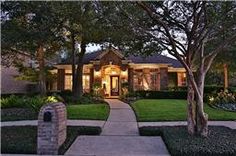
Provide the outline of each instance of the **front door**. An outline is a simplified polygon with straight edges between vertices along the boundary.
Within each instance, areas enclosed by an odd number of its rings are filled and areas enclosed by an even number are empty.
[[[110,85],[111,83],[111,96],[119,96],[119,76],[110,76],[110,81],[111,79],[110,83],[111,81]]]

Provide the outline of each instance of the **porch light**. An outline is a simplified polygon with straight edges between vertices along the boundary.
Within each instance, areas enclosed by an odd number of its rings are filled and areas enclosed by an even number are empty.
[[[127,76],[127,70],[123,71],[121,71],[121,75],[123,76]]]
[[[112,73],[113,75],[118,73],[115,72],[117,71],[111,71],[111,75]]]
[[[94,71],[94,76],[97,77],[101,76],[101,72],[99,71]]]

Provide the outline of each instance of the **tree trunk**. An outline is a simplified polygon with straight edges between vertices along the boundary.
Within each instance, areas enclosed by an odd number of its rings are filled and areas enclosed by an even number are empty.
[[[75,94],[74,99],[75,97],[77,101],[82,95],[83,93],[83,80],[82,82],[83,78],[82,80],[83,76],[83,58],[86,51],[86,45],[84,41],[81,41],[81,46],[80,44],[81,52],[80,51],[78,61],[77,65],[76,74],[75,73],[76,77],[76,81],[77,80],[75,84],[76,85],[75,88]]]
[[[224,89],[227,89],[228,87],[228,65],[226,64],[223,65],[224,69]]]
[[[196,96],[196,102],[197,106],[196,108],[197,114],[196,118],[197,134],[201,135],[202,136],[207,137],[208,133],[208,116],[205,112],[204,114],[204,103],[203,99],[204,93],[204,88],[205,74],[202,69],[198,74],[197,77],[197,85],[198,87],[199,95]]]
[[[76,63],[75,59],[76,60],[75,45],[75,37],[73,31],[71,34],[71,42],[72,58],[72,66],[71,64],[72,70],[72,92],[74,99],[76,95],[77,76],[76,78]]]
[[[188,130],[189,134],[194,135],[194,134],[199,135],[206,137],[208,134],[208,117],[206,113],[204,113],[204,109],[203,108],[204,104],[203,99],[204,89],[204,85],[205,73],[203,72],[199,72],[197,75],[197,84],[196,82],[197,87],[195,90],[193,86],[192,87],[193,83],[191,82],[195,82],[195,81],[194,77],[188,75],[188,105],[187,109],[188,113],[187,114]],[[198,90],[199,94],[197,92]],[[195,97],[195,101],[194,99]]]
[[[187,78],[188,89],[187,102],[187,123],[188,133],[192,135],[196,134],[195,133],[196,125],[195,118],[196,120],[196,111],[195,113],[196,108],[196,104],[194,100],[194,91],[190,81],[188,77]]]
[[[45,73],[44,69],[45,70],[44,55],[44,51],[42,45],[40,45],[37,52],[37,56],[39,65],[39,85],[40,95],[42,96],[46,96],[46,84]]]

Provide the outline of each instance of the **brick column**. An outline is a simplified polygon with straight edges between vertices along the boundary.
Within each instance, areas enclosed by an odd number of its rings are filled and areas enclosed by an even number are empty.
[[[164,90],[168,89],[168,68],[166,67],[161,67],[160,70],[160,90]]]
[[[133,91],[133,83],[134,69],[132,68],[128,68],[128,79],[129,87],[129,91]]]
[[[65,82],[65,69],[58,69],[57,76],[57,90],[64,90]]]

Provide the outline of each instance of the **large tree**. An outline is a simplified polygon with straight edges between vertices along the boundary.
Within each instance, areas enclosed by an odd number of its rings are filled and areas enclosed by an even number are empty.
[[[45,59],[52,54],[59,48],[59,43],[58,45],[60,39],[56,31],[58,26],[57,18],[52,11],[53,5],[49,2],[6,2],[1,2],[2,12],[2,18],[1,16],[2,24],[2,35],[1,39],[2,49],[2,55],[11,55],[16,56],[21,53],[27,53],[31,55],[32,59],[37,61],[38,67],[38,78],[40,93],[42,96],[46,95],[46,78]]]
[[[131,38],[126,40],[127,42],[123,44],[123,48],[136,47],[144,49],[140,50],[141,54],[146,53],[145,50],[157,45],[165,50],[181,62],[187,73],[188,89],[187,119],[188,123],[188,130],[190,134],[199,134],[206,137],[208,132],[208,127],[207,123],[208,119],[208,115],[204,112],[203,101],[205,76],[216,56],[230,47],[236,40],[235,27],[236,16],[235,15],[235,2],[216,2],[194,1],[169,1],[147,2],[130,3],[124,2],[126,8],[117,6],[115,10],[124,14],[123,17],[129,20],[129,26],[124,28],[129,30]],[[230,24],[224,25],[226,16]],[[137,10],[135,13],[135,7],[139,8],[140,14]]]
[[[72,62],[72,88],[74,100],[79,100],[83,92],[82,78],[83,72],[83,58],[86,52],[86,47],[90,44],[100,44],[106,41],[107,35],[106,30],[106,26],[104,23],[104,19],[99,14],[101,8],[99,2],[81,2],[76,1],[72,2],[58,2],[56,5],[56,10],[57,14],[62,22],[63,33],[67,43],[67,47],[71,53],[70,54],[70,58]]]

